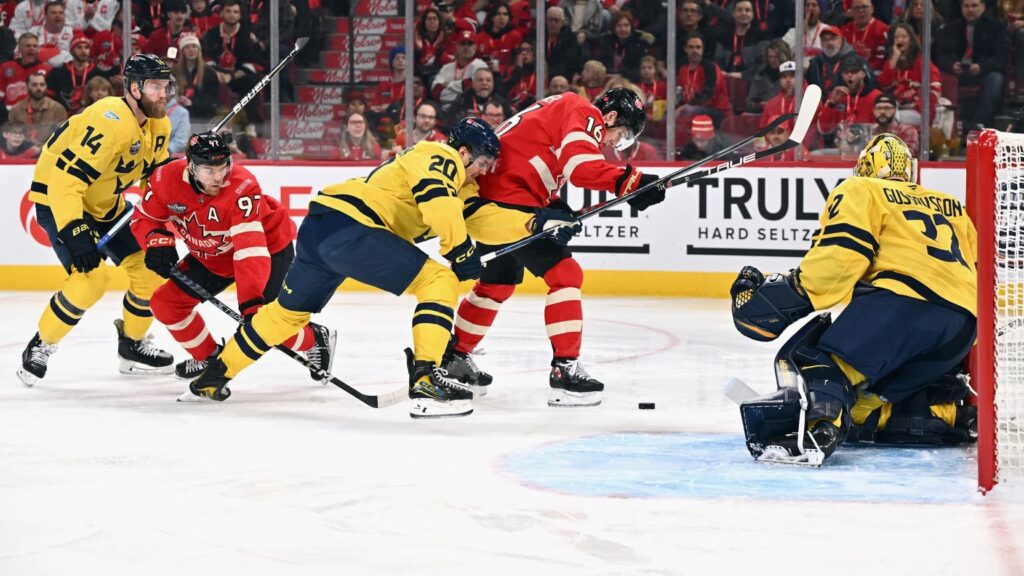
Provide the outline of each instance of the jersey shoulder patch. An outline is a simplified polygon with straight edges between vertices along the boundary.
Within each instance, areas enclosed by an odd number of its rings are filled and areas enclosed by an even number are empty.
[[[118,121],[120,120],[120,118],[115,112],[111,110],[107,110],[103,115],[105,117],[111,120]]]

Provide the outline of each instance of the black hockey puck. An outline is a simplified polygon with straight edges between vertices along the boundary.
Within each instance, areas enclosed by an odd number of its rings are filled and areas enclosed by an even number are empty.
[[[655,408],[655,403],[653,402],[642,402],[638,404],[638,408],[642,410],[654,410]]]

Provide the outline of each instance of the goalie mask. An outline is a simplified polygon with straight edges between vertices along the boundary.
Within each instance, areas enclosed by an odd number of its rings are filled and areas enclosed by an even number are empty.
[[[606,128],[621,127],[626,128],[626,133],[614,146],[617,151],[624,151],[631,147],[644,130],[646,118],[643,102],[637,94],[631,90],[624,88],[612,88],[594,100],[593,105],[604,115],[614,111],[617,115],[616,119],[610,124],[606,124]]]
[[[889,133],[882,133],[874,137],[860,154],[853,173],[857,176],[876,178],[914,183],[917,175],[917,162],[906,143],[896,135]]]

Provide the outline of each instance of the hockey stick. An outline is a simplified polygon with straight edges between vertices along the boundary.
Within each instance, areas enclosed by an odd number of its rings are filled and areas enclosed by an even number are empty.
[[[375,408],[380,408],[400,403],[408,398],[407,388],[403,386],[401,390],[379,395],[364,394],[315,365],[298,353],[282,345],[277,345],[276,348],[301,364],[322,378],[327,379],[332,383],[368,406]],[[171,275],[195,293],[209,302],[240,324],[244,322],[244,318],[236,311],[228,306],[212,295],[201,286],[175,267],[171,269]]]
[[[97,251],[102,250],[111,239],[129,222],[134,211],[134,205],[132,205],[112,227],[97,241],[96,246]]]
[[[676,171],[632,192],[584,210],[582,214],[577,218],[577,222],[584,220],[629,200],[658,186],[672,187],[698,180],[718,172],[786,151],[800,144],[810,126],[820,101],[821,91],[817,85],[809,85],[802,98],[799,114],[782,114],[760,131],[713,155]],[[765,136],[779,126],[796,117],[795,126],[786,142],[777,146],[770,148],[732,160],[728,159],[734,152]],[[518,249],[540,238],[553,234],[558,228],[553,228],[535,234],[482,257],[480,262],[485,263]],[[726,160],[720,164],[701,170],[696,170],[709,162]]]
[[[232,119],[254,98],[259,94],[262,90],[308,43],[310,34],[310,18],[307,0],[298,0],[293,4],[296,8],[296,25],[297,36],[293,49],[238,102],[233,107],[224,118],[223,118],[212,128],[211,132],[218,133]]]

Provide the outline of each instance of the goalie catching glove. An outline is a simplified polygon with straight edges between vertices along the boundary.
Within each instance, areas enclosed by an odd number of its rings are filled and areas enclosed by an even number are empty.
[[[657,182],[660,178],[655,175],[644,174],[627,164],[623,173],[616,182],[615,194],[620,197]],[[638,211],[642,211],[665,200],[666,187],[664,183],[647,190],[626,201],[630,206]]]
[[[788,274],[773,274],[767,278],[754,266],[746,266],[741,270],[730,291],[734,324],[740,333],[752,339],[760,341],[771,341],[777,338],[789,325],[813,311],[813,306],[805,291],[800,284],[800,269],[796,268]]]
[[[566,210],[547,208],[540,208],[535,211],[535,215],[530,225],[530,230],[533,235],[542,232],[548,232],[551,240],[561,246],[566,246],[572,238],[582,230],[582,223],[575,218],[572,213]]]

